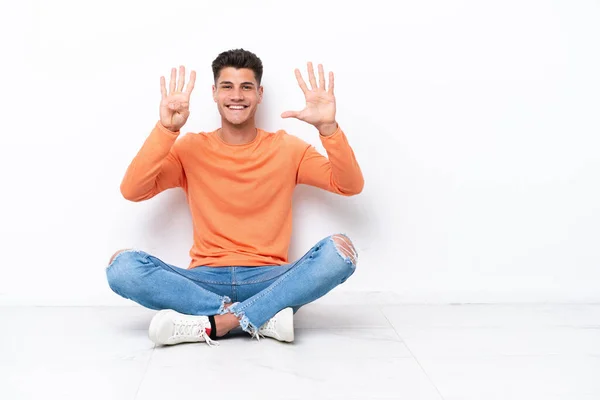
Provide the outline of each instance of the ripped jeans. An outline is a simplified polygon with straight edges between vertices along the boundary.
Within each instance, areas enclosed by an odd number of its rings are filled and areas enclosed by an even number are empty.
[[[183,269],[166,263],[144,251],[136,250],[125,250],[118,253],[110,263],[106,270],[109,286],[114,292],[143,306],[154,310],[171,309],[184,314],[209,316],[231,312],[239,318],[241,328],[252,335],[265,323],[283,308],[292,307],[295,312],[302,306],[321,297],[348,279],[355,271],[357,260],[356,249],[345,235],[337,234],[322,239],[300,259],[290,264],[271,266],[243,266],[211,267],[201,266],[190,269]],[[228,303],[234,303],[226,309]]]

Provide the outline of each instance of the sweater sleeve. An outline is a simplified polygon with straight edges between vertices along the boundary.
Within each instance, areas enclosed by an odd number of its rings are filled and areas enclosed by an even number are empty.
[[[364,186],[364,178],[353,151],[344,133],[338,125],[337,129],[331,136],[326,136],[320,135],[321,141],[327,153],[328,158],[319,153],[314,146],[308,145],[300,161],[297,178],[297,183],[311,185],[340,195],[349,196],[359,194],[362,190]]]
[[[185,174],[177,149],[181,141],[175,141],[181,132],[170,132],[158,121],[141,148],[128,167],[120,187],[121,192],[124,198],[136,202],[149,199],[167,189],[175,187],[185,187]]]

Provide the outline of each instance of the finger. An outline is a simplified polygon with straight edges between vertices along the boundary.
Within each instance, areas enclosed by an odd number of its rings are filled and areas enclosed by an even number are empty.
[[[319,87],[321,90],[325,90],[325,81],[323,65],[321,64],[318,65],[319,83]]]
[[[193,70],[192,70],[190,75],[190,79],[187,85],[185,92],[189,94],[190,93],[191,93],[194,88],[196,76],[196,72]]]
[[[313,67],[312,62],[308,62],[308,69],[309,79],[311,86],[312,89],[315,90],[317,89],[317,85]]]
[[[161,94],[161,98],[163,99],[167,97],[167,93],[165,80],[164,76],[161,76],[160,78]]]
[[[169,94],[171,94],[175,91],[176,85],[175,81],[176,79],[176,69],[172,67],[171,72],[169,88]]]
[[[300,87],[305,94],[309,91],[305,82],[299,70],[300,69],[295,69],[295,75],[298,83]]]
[[[334,94],[334,74],[331,70],[329,73],[329,84],[328,91],[330,94]]]
[[[184,85],[185,81],[185,68],[184,66],[180,66],[179,71],[179,79],[177,87],[177,92],[182,92],[183,90]]]
[[[299,114],[299,112],[295,111],[285,111],[287,112],[283,112],[281,115],[282,118],[298,118]]]

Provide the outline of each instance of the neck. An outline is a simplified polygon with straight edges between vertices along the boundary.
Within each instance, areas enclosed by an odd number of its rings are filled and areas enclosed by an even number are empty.
[[[254,121],[249,121],[245,124],[237,126],[227,123],[227,121],[223,121],[221,129],[218,132],[218,134],[223,141],[229,144],[237,145],[251,142],[255,138],[257,134],[257,130]]]

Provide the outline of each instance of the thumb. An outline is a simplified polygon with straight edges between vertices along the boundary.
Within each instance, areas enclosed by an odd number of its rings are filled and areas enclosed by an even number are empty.
[[[287,112],[283,112],[281,115],[282,118],[298,118],[300,113],[296,111],[286,111]]]

